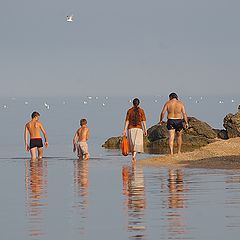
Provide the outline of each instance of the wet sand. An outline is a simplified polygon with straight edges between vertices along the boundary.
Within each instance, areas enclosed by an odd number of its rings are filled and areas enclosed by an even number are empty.
[[[219,140],[215,142],[201,148],[193,151],[194,152],[189,152],[178,154],[155,157],[142,160],[139,160],[138,163],[145,166],[156,166],[179,167],[188,167],[205,168],[228,169],[240,169],[240,137],[234,138],[227,140]]]

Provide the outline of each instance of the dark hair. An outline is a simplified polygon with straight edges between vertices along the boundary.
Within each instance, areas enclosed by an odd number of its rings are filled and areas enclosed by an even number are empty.
[[[133,110],[132,115],[131,117],[133,126],[137,126],[139,124],[140,120],[140,116],[139,107],[138,107],[140,103],[140,100],[138,98],[134,98],[136,99],[133,99],[133,106],[134,106]]]
[[[81,119],[80,122],[81,127],[82,126],[87,124],[87,120],[85,119]]]
[[[173,92],[174,93],[170,93],[169,96],[170,100],[174,98],[178,100],[178,95],[177,94]]]
[[[138,98],[134,98],[136,99],[133,99],[133,103],[134,107],[138,107],[139,103],[140,105],[140,100]]]
[[[40,116],[40,114],[38,112],[34,111],[31,115],[32,119],[38,116]]]

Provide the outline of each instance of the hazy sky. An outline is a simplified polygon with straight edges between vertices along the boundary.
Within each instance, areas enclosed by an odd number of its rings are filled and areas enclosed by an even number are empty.
[[[63,95],[67,96],[78,95],[108,95],[167,94],[171,91],[175,91],[181,94],[238,94],[240,86],[239,76],[240,66],[240,30],[239,26],[240,18],[239,12],[240,6],[240,0],[103,0],[0,0],[1,4],[0,13],[0,63],[1,67],[0,76],[1,85],[0,96],[34,96]],[[74,14],[74,23],[66,23],[66,15]]]

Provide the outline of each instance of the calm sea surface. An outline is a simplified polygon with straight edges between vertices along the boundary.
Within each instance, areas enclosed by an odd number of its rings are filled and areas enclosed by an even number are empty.
[[[8,240],[23,239],[58,240],[73,239],[86,239],[90,240],[101,239],[197,239],[201,240],[226,239],[239,239],[240,231],[240,171],[201,169],[193,169],[143,168],[137,165],[132,167],[129,157],[123,157],[118,150],[103,150],[100,145],[109,137],[121,135],[126,111],[131,105],[128,98],[94,97],[42,99],[5,98],[0,100],[1,137],[0,142],[0,225],[1,239]],[[213,128],[222,128],[222,122],[225,115],[230,112],[235,113],[240,102],[238,97],[203,97],[183,97],[189,115],[194,116],[209,123]],[[35,110],[41,112],[41,119],[47,131],[49,138],[49,149],[45,151],[45,158],[40,161],[30,161],[29,154],[24,151],[23,131],[25,122],[30,119],[30,113]],[[89,145],[91,157],[89,161],[78,161],[72,151],[72,138],[79,125],[79,119],[87,117],[91,135]],[[166,99],[159,96],[140,97],[146,113],[149,127],[158,122],[159,116],[162,106]],[[138,158],[145,158],[150,155],[142,154]],[[44,104],[49,105],[49,110]]]

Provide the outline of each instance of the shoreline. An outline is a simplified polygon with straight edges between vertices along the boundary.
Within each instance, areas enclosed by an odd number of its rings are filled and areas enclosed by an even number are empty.
[[[179,167],[194,168],[199,168],[222,169],[236,169],[240,170],[240,137],[233,138],[226,140],[219,140],[213,143],[208,144],[208,145],[195,150],[192,152],[187,152],[179,154],[161,156],[157,157],[143,159],[141,160],[137,160],[137,164],[144,166],[167,167],[175,168]]]

